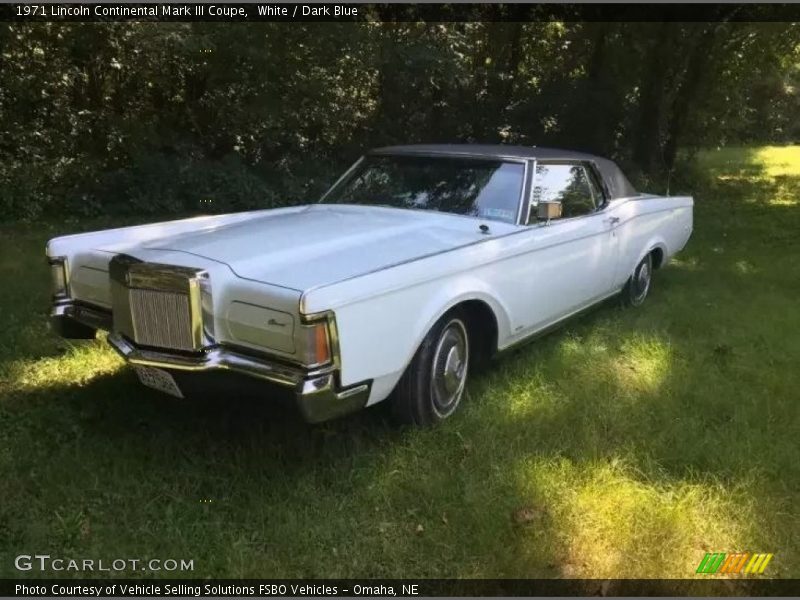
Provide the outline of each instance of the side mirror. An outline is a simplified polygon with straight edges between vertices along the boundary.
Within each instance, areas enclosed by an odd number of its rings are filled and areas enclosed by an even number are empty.
[[[536,207],[537,213],[537,220],[548,222],[552,219],[556,219],[561,218],[562,212],[562,202],[539,202]]]

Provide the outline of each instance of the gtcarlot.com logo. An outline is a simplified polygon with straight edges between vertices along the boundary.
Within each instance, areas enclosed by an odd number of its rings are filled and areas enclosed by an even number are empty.
[[[33,555],[18,555],[15,560],[15,567],[18,571],[87,572],[102,572],[163,571],[171,572],[194,571],[194,560],[166,558],[168,559],[152,558],[146,559],[132,558],[98,559],[53,557],[49,555],[37,554]]]

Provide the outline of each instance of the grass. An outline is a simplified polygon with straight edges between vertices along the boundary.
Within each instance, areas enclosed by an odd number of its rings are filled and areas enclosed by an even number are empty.
[[[442,427],[423,431],[393,429],[379,408],[314,428],[265,399],[211,398],[192,403],[176,401],[145,389],[101,341],[72,345],[47,332],[48,274],[42,257],[45,239],[68,230],[97,227],[97,223],[0,227],[0,500],[0,576],[17,576],[12,558],[22,553],[84,558],[193,558],[195,577],[690,577],[706,551],[774,552],[767,576],[800,578],[800,530],[797,507],[800,496],[800,309],[800,147],[713,150],[698,156],[695,233],[686,250],[656,277],[652,295],[641,309],[622,310],[611,303],[501,361],[471,381],[462,411]]]

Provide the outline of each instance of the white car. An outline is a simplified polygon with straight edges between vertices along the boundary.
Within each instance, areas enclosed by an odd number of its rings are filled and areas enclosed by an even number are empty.
[[[93,338],[97,329],[108,330],[108,341],[135,369],[144,384],[177,396],[219,377],[258,384],[266,400],[282,389],[291,393],[308,422],[320,422],[388,399],[399,421],[426,426],[449,417],[460,404],[469,370],[498,352],[528,339],[616,293],[632,306],[641,305],[650,290],[652,273],[686,245],[693,228],[693,198],[638,194],[614,162],[583,153],[532,147],[468,145],[418,145],[374,149],[355,163],[316,204],[196,218],[59,237],[46,245],[54,284],[53,325],[64,338]]]

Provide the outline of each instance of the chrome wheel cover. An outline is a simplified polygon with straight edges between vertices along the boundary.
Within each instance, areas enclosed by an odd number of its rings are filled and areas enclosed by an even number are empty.
[[[644,260],[637,269],[634,274],[632,284],[633,292],[631,300],[633,305],[640,305],[644,300],[649,290],[651,280],[652,272],[650,261]]]
[[[468,339],[465,324],[460,319],[453,319],[445,326],[437,340],[432,362],[431,381],[431,398],[432,406],[437,415],[443,418],[449,416],[455,409],[459,403],[464,391],[468,371],[469,353]]]

